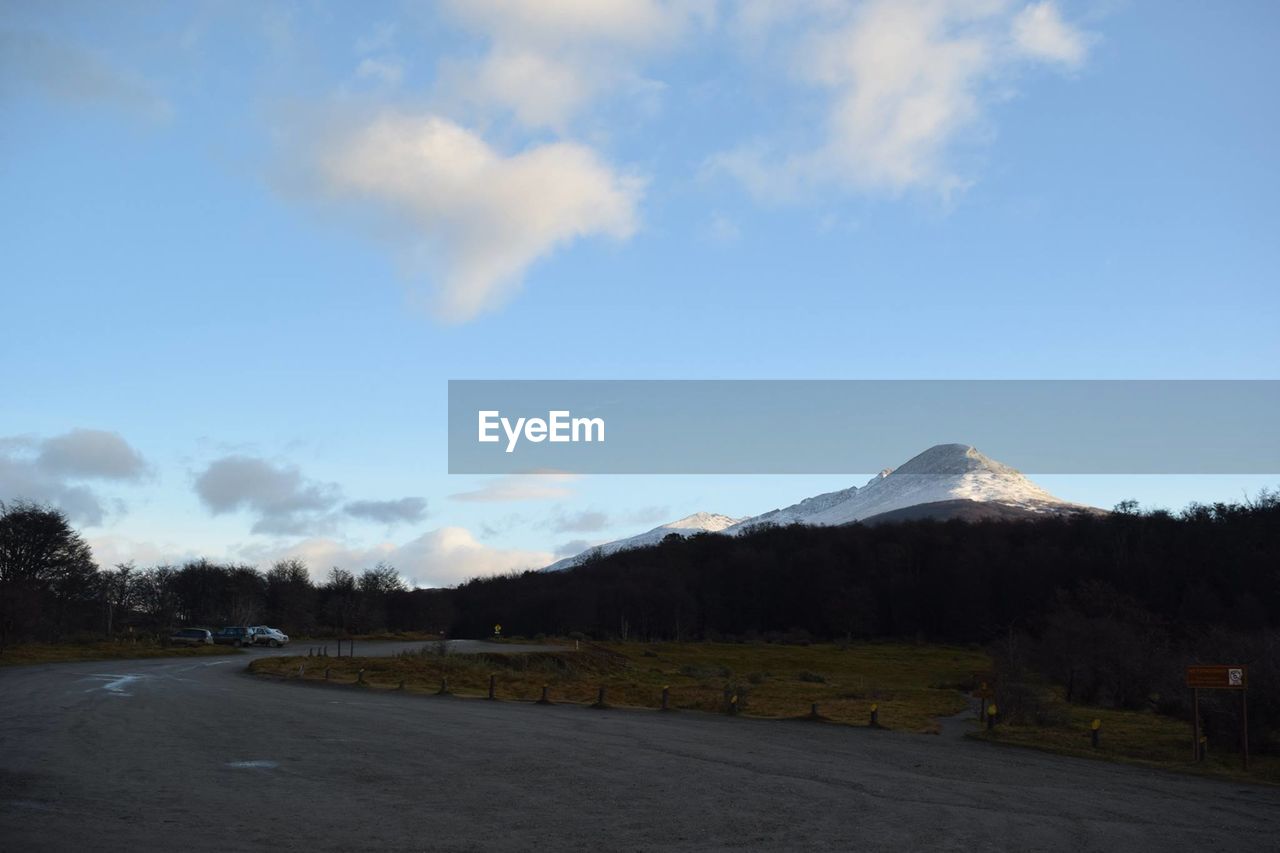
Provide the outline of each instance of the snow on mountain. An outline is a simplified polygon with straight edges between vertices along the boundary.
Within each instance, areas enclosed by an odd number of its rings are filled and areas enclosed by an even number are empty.
[[[565,558],[546,567],[543,571],[558,571],[578,565],[593,553],[610,554],[618,551],[658,544],[667,536],[674,534],[686,537],[705,532],[720,532],[729,528],[741,521],[724,515],[704,512],[699,512],[657,527],[643,533],[627,538],[605,543],[573,556]]]
[[[970,446],[961,444],[945,444],[932,447],[895,469],[886,469],[861,488],[835,492],[807,499],[795,505],[746,519],[725,532],[736,533],[763,524],[800,523],[819,526],[844,524],[912,506],[953,501],[970,501],[1005,505],[1036,514],[1083,511],[1087,508],[1061,500],[1035,484],[1015,469],[989,458]]]
[[[968,444],[945,444],[932,447],[895,469],[884,469],[863,485],[807,498],[793,505],[743,519],[701,512],[629,538],[610,542],[547,566],[545,570],[562,570],[579,564],[596,549],[604,554],[656,544],[672,533],[688,536],[702,532],[736,534],[758,526],[800,524],[819,526],[834,526],[891,514],[888,518],[1007,518],[1097,511],[1092,508],[1063,501],[1044,490],[1015,469],[987,457]],[[900,511],[914,507],[919,508],[915,514]]]

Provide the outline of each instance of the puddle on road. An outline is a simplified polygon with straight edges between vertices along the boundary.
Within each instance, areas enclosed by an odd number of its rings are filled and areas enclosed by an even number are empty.
[[[226,766],[230,768],[239,769],[273,769],[279,767],[278,762],[267,760],[245,760],[237,761],[227,762]]]

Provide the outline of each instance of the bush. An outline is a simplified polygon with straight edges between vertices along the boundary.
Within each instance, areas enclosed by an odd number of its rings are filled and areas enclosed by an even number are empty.
[[[807,671],[803,671],[797,674],[798,681],[812,683],[826,683],[825,677],[819,674]]]

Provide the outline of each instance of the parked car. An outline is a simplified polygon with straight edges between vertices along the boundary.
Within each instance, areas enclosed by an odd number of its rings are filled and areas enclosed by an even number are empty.
[[[284,632],[276,628],[264,626],[255,626],[248,629],[251,633],[253,645],[266,645],[277,648],[289,643],[289,638]]]
[[[214,643],[212,632],[206,629],[189,628],[176,631],[168,637],[168,643],[175,645],[205,645]]]
[[[212,639],[215,644],[230,645],[239,647],[253,644],[253,636],[249,627],[223,627],[212,635]]]

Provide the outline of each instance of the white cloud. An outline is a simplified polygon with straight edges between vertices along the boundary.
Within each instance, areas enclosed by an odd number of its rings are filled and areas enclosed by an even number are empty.
[[[601,80],[585,73],[575,65],[535,51],[507,48],[494,49],[479,65],[448,66],[445,75],[454,91],[462,90],[476,100],[496,103],[512,111],[517,120],[525,126],[563,128],[577,110],[597,92],[601,85]]]
[[[428,259],[435,272],[432,304],[438,316],[447,321],[464,322],[500,305],[519,286],[528,267],[557,248],[583,237],[598,235],[628,238],[636,229],[636,208],[641,191],[640,180],[616,173],[590,149],[567,141],[537,145],[507,157],[491,147],[479,136],[442,117],[383,114],[332,146],[321,155],[320,172],[332,193],[365,199],[379,205],[410,230],[410,251]]]
[[[795,37],[785,52],[790,72],[801,81],[828,94],[823,123],[809,148],[783,150],[760,140],[712,157],[710,167],[735,176],[756,194],[786,198],[832,184],[843,190],[896,192],[917,187],[947,195],[969,183],[950,164],[948,154],[963,133],[981,122],[986,104],[996,97],[993,81],[1010,75],[1020,58],[1075,65],[1083,61],[1087,37],[1064,22],[1050,2],[1020,8],[1003,0],[872,0],[835,19],[824,4],[805,34]]]
[[[298,557],[307,563],[315,579],[321,580],[333,566],[356,572],[382,562],[392,565],[414,586],[442,586],[451,585],[476,577],[541,567],[553,562],[554,556],[549,552],[493,548],[478,541],[465,527],[448,526],[432,530],[402,544],[384,543],[368,547],[350,547],[334,539],[310,538],[287,547],[254,552],[251,558],[266,562],[288,557]]]
[[[714,4],[647,0],[453,0],[447,5],[456,21],[490,39],[490,50],[478,60],[445,65],[444,81],[448,90],[477,102],[509,111],[526,127],[563,130],[580,111],[603,93],[630,90],[652,94],[650,88],[637,84],[637,68],[643,58],[676,42],[694,20],[710,20]]]
[[[453,494],[448,497],[454,500],[481,502],[500,502],[556,499],[571,496],[572,490],[568,485],[577,479],[577,475],[552,473],[502,476],[489,481],[477,489]]]
[[[1072,67],[1078,66],[1084,60],[1089,40],[1087,35],[1063,22],[1055,4],[1047,0],[1024,7],[1013,20],[1012,35],[1019,50],[1029,57],[1056,62]]]

